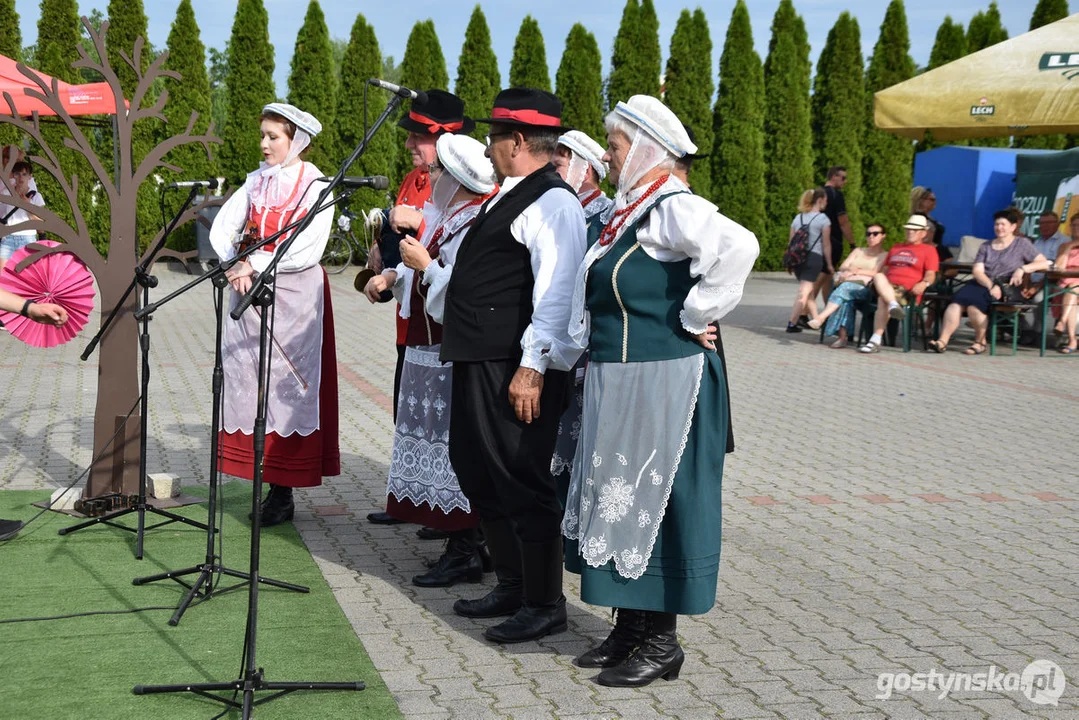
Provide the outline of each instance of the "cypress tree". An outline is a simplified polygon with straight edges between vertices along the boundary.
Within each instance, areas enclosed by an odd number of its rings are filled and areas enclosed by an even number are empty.
[[[137,83],[136,71],[120,56],[122,52],[134,61],[133,52],[136,40],[141,36],[144,40],[144,46],[140,58],[140,71],[145,72],[152,58],[152,49],[148,39],[147,20],[143,7],[142,0],[110,0],[107,9],[109,25],[106,42],[109,63],[119,78],[125,97],[129,99],[133,96]]]
[[[41,15],[37,26],[38,34],[34,59],[36,69],[66,82],[79,83],[79,74],[71,65],[79,58],[77,47],[80,41],[81,27],[76,0],[41,0]]]
[[[593,35],[578,22],[571,29],[566,38],[565,47],[556,76],[556,93],[563,102],[562,123],[567,126],[581,130],[605,147],[605,131],[603,123],[603,94],[602,61],[598,45]]]
[[[415,24],[410,34],[400,68],[400,84],[413,88],[425,90],[434,89],[447,89],[449,81],[444,58],[433,20],[428,19]],[[398,129],[398,159],[397,163],[399,179],[412,170],[411,156],[404,146],[408,133],[402,129]]]
[[[681,12],[671,39],[670,53],[666,64],[664,101],[687,127],[693,130],[698,148],[697,154],[711,154],[713,133],[711,101],[713,88],[711,53],[712,47],[707,21],[702,10],[698,9],[692,14],[687,9]],[[708,157],[694,161],[690,176],[690,183],[696,193],[706,198],[711,196],[711,169]]]
[[[789,238],[789,218],[802,192],[813,183],[812,141],[809,102],[810,67],[808,57],[808,43],[804,41],[804,24],[796,12],[791,0],[781,0],[772,22],[772,35],[764,67],[765,99],[764,127],[767,195],[766,200],[767,235],[759,237],[763,255],[771,258],[777,255],[781,259]]]
[[[21,38],[19,19],[14,0],[0,0],[0,17],[5,17],[9,19],[0,23],[0,54],[20,62],[22,53]],[[19,132],[9,125],[0,125],[0,145],[17,143],[19,139]]]
[[[955,22],[947,15],[938,29],[926,70],[932,70],[949,63],[966,55],[966,33],[961,23]],[[927,133],[926,137],[917,143],[915,152],[923,152],[941,145],[932,139],[931,133]],[[953,140],[946,144],[955,145],[969,145],[969,140]]]
[[[269,40],[268,15],[261,0],[239,0],[229,41],[226,83],[228,88],[228,102],[225,124],[220,135],[223,141],[220,168],[225,177],[233,182],[242,182],[246,175],[257,168],[262,158],[260,149],[259,116],[263,107],[277,99],[273,78],[274,64],[274,50]]]
[[[204,47],[190,0],[181,0],[167,40],[168,56],[164,68],[180,73],[181,79],[177,81],[167,77],[164,81],[169,97],[163,112],[166,118],[165,134],[179,133],[185,129],[193,110],[199,114],[193,130],[198,133],[205,132],[211,120],[211,106],[210,83],[206,68]],[[171,151],[166,159],[183,170],[182,174],[176,175],[166,170],[159,171],[169,182],[182,179],[194,180],[212,177],[216,172],[215,164],[207,158],[205,149],[200,146],[182,146]],[[191,222],[175,229],[170,239],[170,247],[181,250],[195,249],[195,227]],[[181,192],[166,196],[166,213],[170,218],[179,208],[184,196]]]
[[[544,41],[537,21],[527,14],[521,24],[515,43],[510,69],[510,87],[530,87],[550,92],[550,80]]]
[[[322,123],[323,132],[313,139],[308,159],[323,171],[331,174],[340,161],[333,152],[334,116],[336,108],[336,83],[332,44],[323,12],[317,0],[311,0],[304,21],[298,33],[290,69],[288,102],[315,116]]]
[[[457,77],[455,83],[455,94],[464,101],[465,115],[472,117],[489,117],[495,97],[501,88],[501,79],[496,57],[492,49],[490,34],[485,16],[480,6],[476,4],[465,33],[465,39],[457,65]],[[485,126],[478,125],[472,134],[477,140],[482,140],[487,131]]]
[[[749,13],[744,0],[738,0],[732,13],[719,65],[719,86],[714,115],[714,134],[712,198],[721,212],[750,230],[760,237],[764,237],[765,221],[764,107],[764,81],[762,64],[754,47]],[[762,257],[758,264],[767,270],[778,266],[778,261]]]
[[[1008,31],[1003,27],[1001,17],[996,1],[990,3],[989,7],[985,12],[980,11],[972,18],[968,26],[967,35],[968,52],[973,53],[1008,39]]]
[[[661,59],[661,50],[659,38],[659,24],[654,5],[652,0],[642,0],[638,16],[637,60],[636,83],[633,94],[645,94],[657,97],[660,95]]]
[[[861,112],[851,112],[852,108],[863,108],[865,93],[864,63],[861,48],[860,30],[857,20],[844,10],[830,31],[818,60],[811,111],[814,143],[817,152],[815,184],[824,184],[828,168],[836,165],[847,167],[848,180],[843,190],[848,215],[855,238],[860,234],[862,227],[859,209],[861,202],[862,175],[861,171],[865,126],[865,120]]]
[[[637,85],[634,73],[638,63],[636,59],[639,49],[637,45],[640,7],[637,0],[627,0],[620,23],[619,29],[614,41],[611,62],[611,67],[607,82],[607,109],[613,108],[618,101],[624,101],[637,92]]]
[[[1032,15],[1030,23],[1029,30],[1034,30],[1045,25],[1067,17],[1069,12],[1067,0],[1039,0]]]
[[[909,41],[906,18],[902,0],[892,0],[887,9],[866,77],[866,116],[867,128],[863,161],[864,205],[891,233],[904,223],[909,212],[909,193],[912,186],[912,163],[913,147],[908,139],[885,132],[876,128],[873,121],[873,93],[908,79],[914,75],[915,65],[909,54]]]
[[[363,102],[366,78],[382,76],[382,57],[374,29],[361,14],[356,17],[342,62],[341,83],[337,97],[336,120],[336,156],[342,163],[361,142],[364,136],[364,111]],[[352,175],[387,175],[395,188],[401,178],[395,177],[397,168],[397,149],[394,144],[396,135],[384,129],[375,133],[365,152],[347,172]],[[354,195],[352,205],[354,209],[377,207],[385,207],[388,203],[388,193],[363,188]],[[386,94],[372,87],[367,92],[367,122],[372,123],[384,109],[387,101]]]
[[[222,51],[209,47],[208,54],[208,74],[211,97],[211,112],[217,134],[221,133],[227,117],[228,93],[226,84],[228,63],[228,48],[226,43],[226,48]]]

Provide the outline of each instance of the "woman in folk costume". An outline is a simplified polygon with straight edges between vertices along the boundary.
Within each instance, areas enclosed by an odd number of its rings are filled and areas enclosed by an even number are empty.
[[[600,224],[600,216],[613,202],[600,190],[600,184],[607,175],[607,165],[603,160],[604,150],[597,142],[581,131],[571,130],[560,136],[552,161],[559,174],[578,195],[584,210],[587,225]],[[557,482],[560,500],[564,505],[580,431],[580,422],[583,403],[584,376],[587,354],[583,354],[573,369],[574,390],[569,406],[561,418],[555,452],[553,456],[551,470]]]
[[[618,104],[606,119],[610,173],[618,188],[614,204],[603,216],[605,223],[579,269],[570,324],[571,335],[589,351],[581,432],[563,524],[569,570],[581,573],[581,597],[587,603],[614,607],[617,619],[611,635],[597,648],[577,658],[578,666],[604,668],[597,680],[607,686],[642,686],[659,677],[676,678],[685,658],[676,638],[676,615],[705,613],[714,606],[721,541],[721,484],[725,453],[724,442],[728,417],[721,363],[714,350],[714,322],[736,307],[759,248],[754,234],[720,214],[713,204],[688,192],[685,184],[671,175],[676,159],[696,151],[676,116],[656,98],[638,95]]]
[[[480,582],[483,570],[478,533],[479,519],[462,492],[448,456],[452,366],[439,361],[445,293],[459,245],[478,214],[482,204],[496,189],[493,168],[482,144],[469,136],[444,134],[436,142],[436,161],[429,166],[432,189],[430,199],[424,206],[421,239],[408,236],[399,244],[403,262],[369,281],[367,296],[374,303],[385,288],[391,288],[400,306],[399,315],[408,322],[388,486],[387,513],[396,519],[444,531],[449,535],[444,553],[427,573],[412,577],[413,584],[423,587],[444,587],[461,581]]]
[[[294,511],[292,488],[318,486],[324,477],[340,474],[336,356],[329,286],[319,262],[331,230],[332,212],[320,212],[299,236],[277,264],[268,392],[268,406],[263,478],[271,486],[262,506],[262,526],[271,526],[291,519]],[[264,108],[260,120],[264,161],[223,205],[211,229],[210,240],[221,261],[232,259],[240,249],[269,236],[309,213],[320,192],[322,171],[300,157],[322,126],[316,118],[291,105],[273,102]],[[220,470],[250,480],[253,476],[253,426],[255,417],[259,342],[259,309],[253,305],[237,322],[226,316],[223,341],[224,387]],[[287,235],[253,253],[226,272],[233,289],[231,305],[235,306],[250,288],[254,274],[265,271]]]

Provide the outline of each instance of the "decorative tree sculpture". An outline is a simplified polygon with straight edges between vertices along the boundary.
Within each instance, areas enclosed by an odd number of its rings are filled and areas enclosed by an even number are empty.
[[[165,122],[162,111],[169,97],[166,89],[151,104],[150,91],[155,79],[165,76],[180,81],[180,74],[161,68],[168,54],[161,54],[142,72],[141,56],[145,49],[144,37],[137,38],[132,55],[120,54],[136,75],[138,82],[128,110],[125,104],[120,82],[109,62],[105,44],[108,22],[97,33],[85,17],[81,19],[97,51],[92,59],[83,47],[77,48],[80,56],[71,66],[99,73],[110,86],[116,102],[115,141],[119,157],[117,177],[112,177],[95,152],[92,143],[65,108],[55,78],[50,85],[34,71],[19,63],[18,70],[41,89],[24,91],[50,108],[70,134],[62,144],[86,158],[109,203],[110,241],[105,256],[93,246],[88,225],[77,200],[80,178],[74,174],[68,177],[58,158],[57,148],[49,146],[36,111],[30,118],[18,117],[10,92],[3,94],[11,115],[0,115],[0,124],[10,124],[35,141],[41,152],[30,159],[56,179],[75,218],[70,224],[47,207],[34,206],[14,193],[9,179],[14,158],[3,171],[0,180],[11,195],[3,200],[40,217],[20,225],[24,228],[46,232],[63,241],[59,246],[29,245],[30,255],[16,266],[17,271],[55,252],[71,252],[81,259],[95,276],[100,292],[101,319],[106,318],[118,304],[140,261],[141,250],[136,231],[137,189],[161,168],[180,173],[184,171],[165,159],[171,150],[189,144],[202,145],[210,158],[210,143],[220,143],[211,122],[204,135],[192,134],[199,115],[193,111],[184,132],[161,140],[137,165],[132,158],[133,125],[155,119]],[[102,453],[89,478],[85,496],[93,497],[112,492],[135,493],[138,487],[139,419],[136,410],[121,431],[120,427],[139,397],[137,326],[134,316],[138,293],[133,291],[122,304],[113,325],[103,336],[100,346],[97,400],[94,427],[94,454]],[[224,203],[224,198],[207,198],[184,213],[178,224],[196,220],[207,223],[200,211]],[[196,254],[165,250],[157,256],[185,259]],[[164,232],[162,227],[146,247],[153,247]]]

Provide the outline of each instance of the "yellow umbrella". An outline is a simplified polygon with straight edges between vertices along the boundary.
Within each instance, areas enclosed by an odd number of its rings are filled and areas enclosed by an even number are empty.
[[[1036,135],[1079,132],[1079,17],[1079,13],[967,56],[876,93],[874,120],[877,127],[888,132],[920,140],[930,131],[934,140],[944,141],[969,138]]]

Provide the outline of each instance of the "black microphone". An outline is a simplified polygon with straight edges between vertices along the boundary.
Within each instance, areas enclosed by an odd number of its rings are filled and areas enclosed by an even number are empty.
[[[428,96],[424,91],[412,90],[408,88],[381,80],[382,79],[372,78],[367,81],[370,85],[382,88],[403,98],[409,98],[422,104],[426,104],[428,100]]]
[[[165,189],[183,188],[204,187],[210,190],[216,190],[219,184],[217,178],[212,178],[209,180],[185,181],[176,182],[165,185]]]
[[[376,190],[386,190],[389,186],[389,179],[385,176],[378,175],[369,177],[349,176],[344,176],[339,184],[346,188],[351,189],[370,188]],[[320,182],[331,182],[333,178],[327,177],[322,177],[317,179]]]

